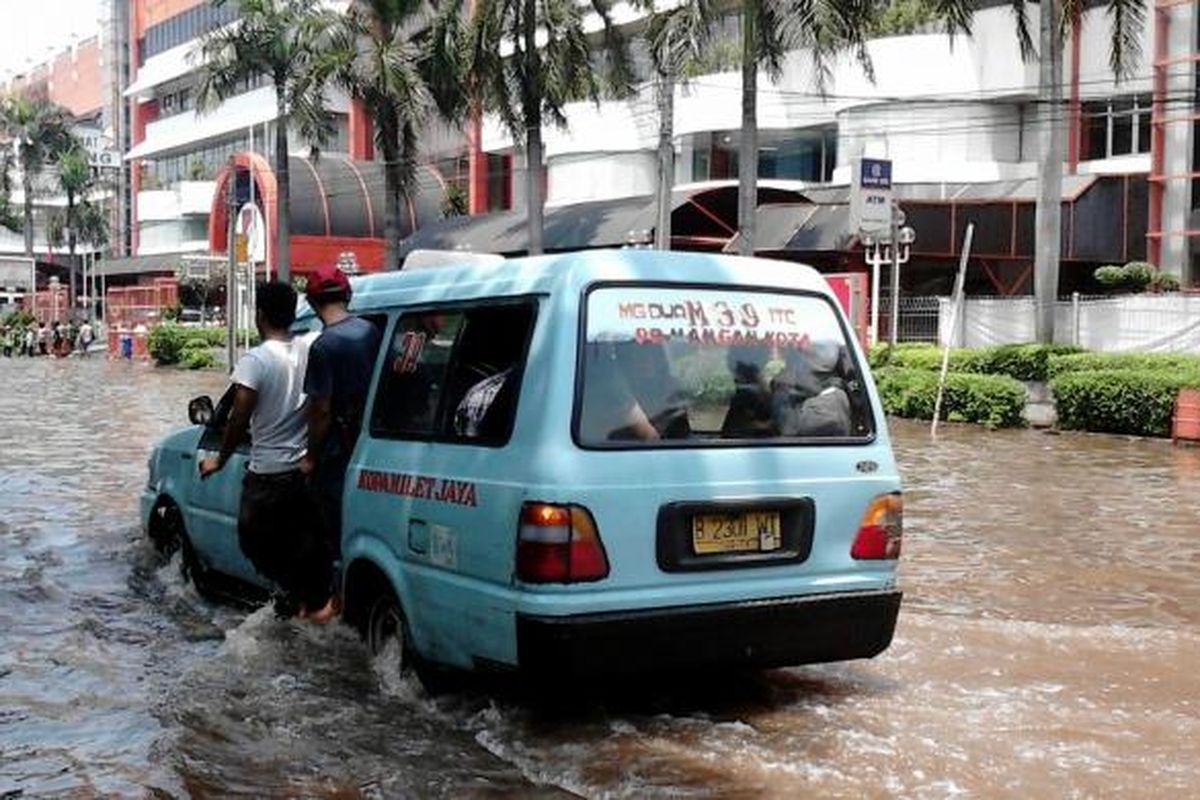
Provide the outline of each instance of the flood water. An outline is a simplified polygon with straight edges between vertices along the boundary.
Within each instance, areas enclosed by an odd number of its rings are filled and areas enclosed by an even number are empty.
[[[152,442],[184,421],[187,398],[220,390],[224,378],[94,361],[0,360],[0,797],[480,797],[747,798],[780,797],[1194,797],[1200,774],[1200,449],[1173,449],[1169,443],[1097,436],[943,428],[934,442],[923,425],[896,422],[893,430],[906,484],[905,603],[893,647],[873,661],[780,670],[698,687],[653,687],[637,698],[599,700],[570,711],[554,711],[480,689],[434,699],[368,661],[354,634],[337,626],[323,630],[201,600],[179,577],[176,564],[160,565],[138,530],[136,504]]]

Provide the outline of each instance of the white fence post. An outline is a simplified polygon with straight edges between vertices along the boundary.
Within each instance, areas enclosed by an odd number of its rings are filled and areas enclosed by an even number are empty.
[[[1072,293],[1072,311],[1073,329],[1072,344],[1078,348],[1080,345],[1080,321],[1081,317],[1080,294],[1077,290]]]

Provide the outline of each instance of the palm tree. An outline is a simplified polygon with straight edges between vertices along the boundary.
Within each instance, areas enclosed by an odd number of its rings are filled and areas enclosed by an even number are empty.
[[[14,155],[11,149],[5,147],[0,149],[0,227],[15,232],[21,229],[22,223],[18,215],[13,211],[11,203],[12,181],[12,168],[14,160]]]
[[[655,248],[667,251],[671,246],[671,203],[675,168],[673,133],[675,87],[690,65],[698,62],[706,45],[710,41],[711,23],[716,15],[715,0],[686,0],[680,4],[662,12],[651,10],[646,35],[650,55],[657,78],[656,87],[659,121],[657,202],[655,232]]]
[[[525,151],[530,255],[543,252],[543,167],[542,126],[546,120],[565,127],[565,105],[571,101],[586,98],[598,101],[603,88],[618,93],[628,89],[630,78],[624,40],[612,22],[611,0],[590,0],[583,4],[570,0],[478,0],[470,21],[465,58],[466,96],[477,100],[482,111],[496,113],[518,145],[523,145]],[[585,29],[585,13],[593,12],[603,23],[602,48],[595,47]],[[604,62],[604,75],[598,75],[593,55]]]
[[[333,79],[353,98],[362,102],[374,120],[377,141],[383,160],[385,183],[385,269],[398,269],[401,232],[402,199],[411,191],[416,173],[417,135],[436,106],[447,119],[454,116],[462,106],[462,90],[456,83],[459,12],[452,3],[444,3],[438,11],[426,0],[359,0],[344,15],[331,17],[314,66],[313,83],[320,86]]]
[[[1067,129],[1063,122],[1062,76],[1063,72],[1063,43],[1069,26],[1080,18],[1087,5],[1086,0],[1043,0],[1039,5],[1039,53],[1034,47],[1027,17],[1028,0],[1011,0],[1023,58],[1039,60],[1039,83],[1038,94],[1042,123],[1038,138],[1039,150],[1038,191],[1035,215],[1036,242],[1035,247],[1034,288],[1037,307],[1036,320],[1036,337],[1039,342],[1049,344],[1054,341],[1054,310],[1058,289],[1061,252],[1061,215],[1062,175]],[[1140,35],[1145,21],[1145,0],[1106,0],[1107,16],[1110,21],[1109,63],[1118,82],[1130,76],[1141,56]]]
[[[274,170],[278,189],[278,223],[276,231],[275,258],[280,281],[290,281],[290,218],[288,132],[293,125],[311,142],[322,145],[331,134],[332,123],[326,109],[323,91],[312,79],[314,60],[318,52],[318,43],[329,18],[316,8],[311,0],[232,0],[238,4],[240,19],[235,24],[212,31],[204,37],[202,49],[204,59],[197,99],[201,110],[212,110],[222,101],[243,91],[245,82],[266,75],[274,84],[278,114],[275,132]]]
[[[33,202],[35,194],[35,179],[43,172],[46,165],[55,161],[58,155],[76,143],[72,130],[74,121],[68,110],[44,98],[28,94],[22,94],[7,98],[0,107],[0,128],[9,139],[15,142],[18,163],[20,167],[23,193],[24,238],[25,256],[34,258],[34,233]]]
[[[65,194],[67,202],[65,223],[69,256],[68,268],[69,280],[69,294],[73,303],[76,296],[76,251],[80,229],[79,211],[81,203],[86,201],[86,195],[92,186],[94,178],[87,154],[81,147],[77,146],[63,152],[59,157],[57,163],[58,180],[59,186]]]
[[[744,0],[741,15],[742,54],[742,118],[739,147],[738,253],[749,256],[754,254],[758,156],[757,135],[757,80],[759,67],[765,67],[772,80],[780,76],[785,53],[794,48],[806,48],[813,60],[819,89],[824,89],[830,77],[830,63],[833,56],[846,51],[854,52],[869,77],[873,75],[866,44],[875,20],[890,4],[890,0]],[[971,13],[970,0],[930,0],[931,16],[951,34],[969,31]]]

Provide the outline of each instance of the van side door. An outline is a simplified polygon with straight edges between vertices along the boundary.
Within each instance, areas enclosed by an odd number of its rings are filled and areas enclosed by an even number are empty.
[[[399,317],[387,346],[366,431],[352,464],[347,489],[348,525],[356,521],[378,527],[371,533],[384,541],[405,575],[401,601],[418,648],[429,658],[469,668],[474,656],[492,657],[511,640],[500,619],[487,608],[487,585],[510,583],[520,492],[511,479],[520,466],[506,448],[512,433],[527,352],[538,306],[536,298],[506,298],[405,312]]]

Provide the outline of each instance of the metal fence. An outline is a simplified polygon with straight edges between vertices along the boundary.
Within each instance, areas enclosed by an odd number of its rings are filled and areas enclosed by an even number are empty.
[[[942,298],[934,296],[901,296],[899,302],[899,311],[897,335],[898,342],[920,342],[937,343],[939,339],[939,326]],[[892,298],[884,297],[880,301],[878,341],[885,342],[890,340],[892,309]]]

